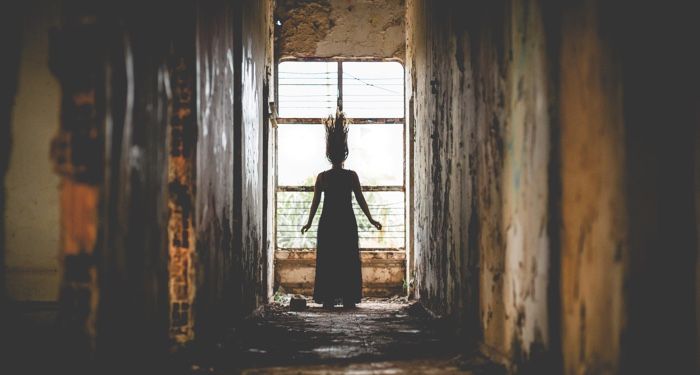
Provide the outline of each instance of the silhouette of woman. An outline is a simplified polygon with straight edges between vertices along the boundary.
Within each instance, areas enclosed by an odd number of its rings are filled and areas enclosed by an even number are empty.
[[[317,303],[322,303],[325,308],[333,308],[337,300],[342,300],[344,307],[353,308],[362,298],[362,287],[361,268],[359,252],[357,223],[352,206],[352,191],[362,210],[372,225],[381,231],[382,225],[372,217],[362,192],[358,175],[353,171],[342,168],[348,154],[347,138],[348,123],[342,112],[337,112],[335,119],[331,116],[325,121],[326,133],[326,157],[332,165],[331,169],[321,172],[316,179],[313,198],[307,223],[302,227],[301,232],[305,233],[310,227],[320,201],[322,192],[324,196],[324,203],[317,231],[317,251],[314,299]]]

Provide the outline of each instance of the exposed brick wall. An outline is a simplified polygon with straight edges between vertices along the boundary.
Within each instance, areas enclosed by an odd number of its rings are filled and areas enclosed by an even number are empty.
[[[103,174],[103,117],[97,93],[102,67],[98,64],[100,48],[98,48],[99,34],[95,24],[67,23],[63,29],[52,34],[50,64],[52,71],[61,82],[62,90],[60,125],[51,145],[51,157],[54,163],[54,171],[61,177],[60,192],[60,244],[59,257],[62,269],[59,322],[77,355],[94,351],[98,294],[95,252],[97,246],[100,190]]]
[[[184,29],[175,43],[175,47],[170,60],[170,75],[172,95],[170,107],[169,136],[168,195],[169,220],[168,225],[168,235],[170,260],[169,267],[170,283],[169,287],[170,307],[170,335],[178,344],[194,339],[193,305],[196,289],[196,257],[195,250],[196,240],[194,228],[194,203],[195,153],[197,129],[196,120],[195,72],[196,68],[194,56],[194,16],[190,22],[179,25]]]

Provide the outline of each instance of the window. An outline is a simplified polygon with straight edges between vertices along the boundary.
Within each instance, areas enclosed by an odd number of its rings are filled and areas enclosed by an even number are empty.
[[[365,196],[373,216],[384,225],[383,231],[377,231],[371,226],[353,198],[353,204],[356,213],[361,250],[392,250],[405,248],[405,226],[404,73],[402,65],[396,62],[338,61],[289,61],[278,64],[277,172],[278,182],[276,201],[276,230],[277,248],[286,250],[303,249],[314,249],[316,245],[316,230],[322,207],[321,202],[311,230],[302,236],[300,229],[306,221],[313,193],[313,184],[318,173],[329,168],[325,155],[325,131],[322,120],[335,113],[336,106],[341,106],[351,123],[348,140],[349,154],[345,167],[358,172]]]

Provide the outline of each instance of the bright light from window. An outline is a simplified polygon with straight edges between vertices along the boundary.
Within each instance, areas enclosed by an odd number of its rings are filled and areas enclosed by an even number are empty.
[[[322,120],[335,113],[338,98],[342,99],[343,109],[351,123],[348,140],[349,154],[345,167],[356,171],[365,190],[364,194],[373,216],[383,224],[385,230],[375,231],[368,222],[353,198],[353,205],[357,220],[361,249],[396,249],[405,247],[404,158],[404,124],[403,67],[397,62],[293,62],[280,62],[278,72],[279,112],[277,134],[277,181],[278,185],[276,214],[277,247],[288,249],[314,248],[316,244],[316,232],[321,206],[310,231],[304,237],[298,232],[308,216],[315,178],[321,172],[331,167],[325,156],[325,131]],[[337,76],[342,69],[342,80]]]
[[[286,118],[324,118],[335,113],[337,102],[338,89],[337,80],[337,62],[284,62],[279,64],[278,80],[279,100],[279,117]]]
[[[348,62],[343,64],[343,108],[347,116],[351,118],[402,118],[404,113],[403,92],[403,68],[398,62]]]

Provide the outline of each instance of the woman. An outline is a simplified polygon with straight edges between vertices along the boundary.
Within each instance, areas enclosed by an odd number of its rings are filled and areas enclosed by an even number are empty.
[[[343,165],[348,155],[347,137],[348,124],[342,112],[338,112],[335,118],[329,117],[326,121],[326,156],[333,168],[319,174],[316,179],[313,198],[307,223],[302,227],[301,232],[305,233],[310,227],[321,199],[321,193],[325,193],[324,204],[317,232],[317,251],[314,299],[317,303],[322,303],[325,309],[333,308],[337,300],[341,300],[345,308],[352,308],[360,302],[362,291],[361,267],[359,253],[357,224],[352,205],[352,193],[353,191],[359,205],[371,224],[381,231],[382,225],[373,219],[363,196],[358,176],[354,171],[343,169]]]

